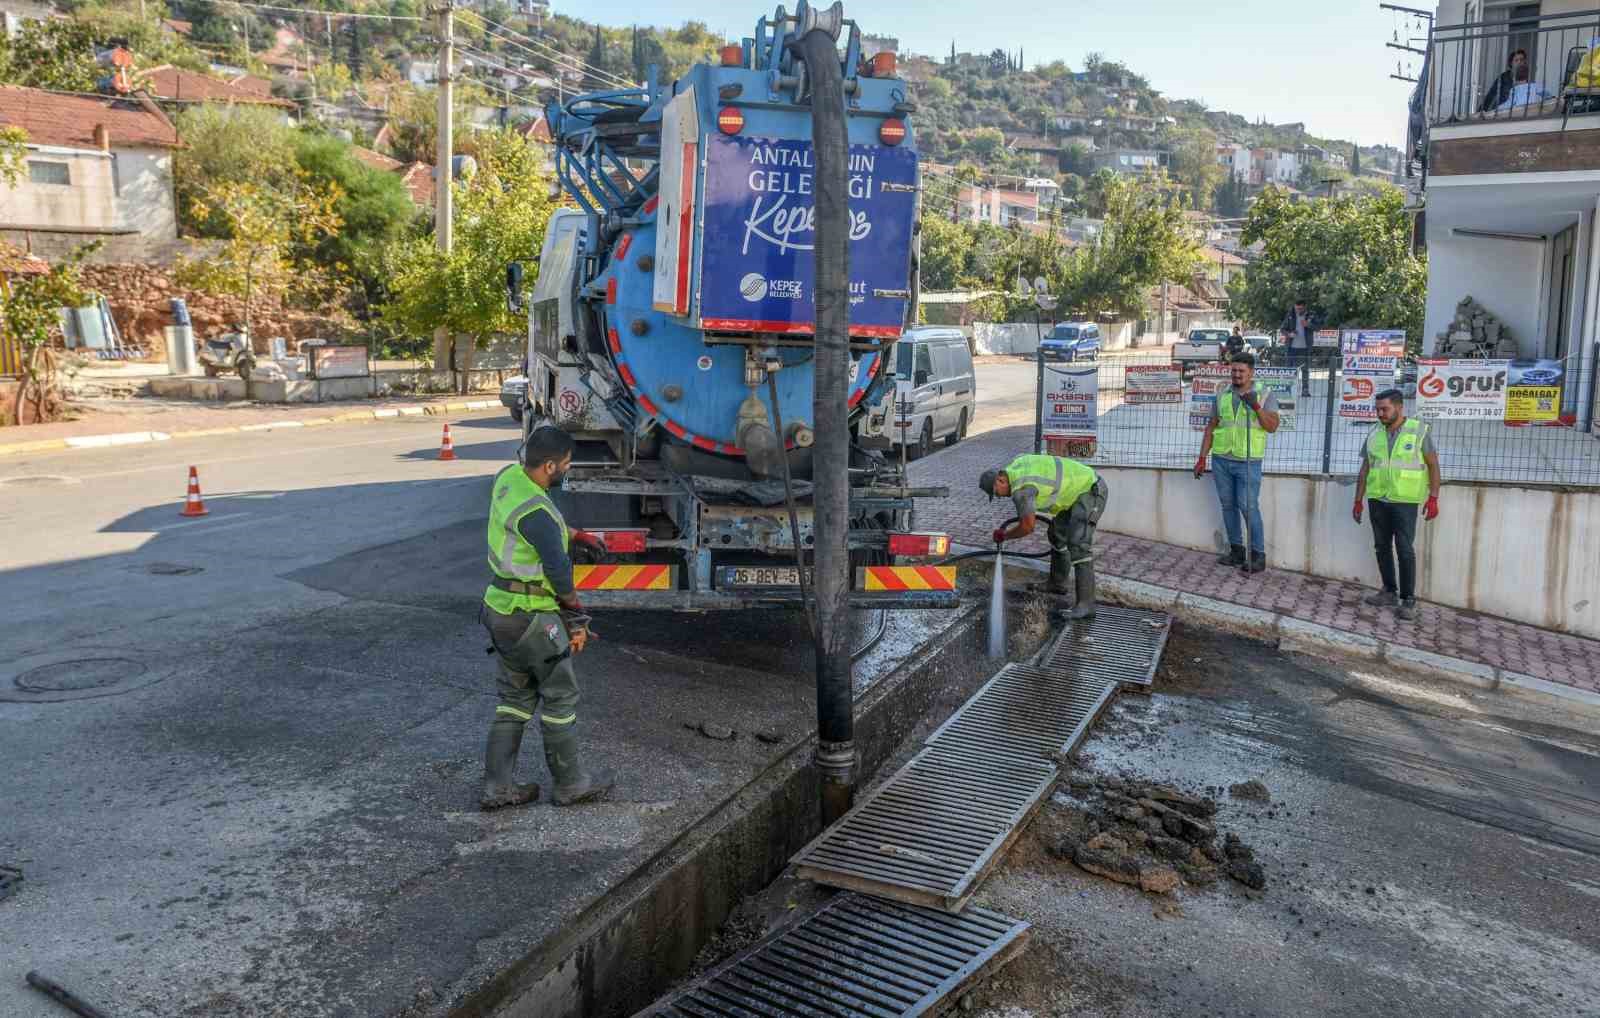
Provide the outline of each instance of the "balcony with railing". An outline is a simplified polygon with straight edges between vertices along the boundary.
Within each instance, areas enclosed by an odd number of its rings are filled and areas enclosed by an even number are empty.
[[[1600,9],[1535,14],[1553,5],[1522,4],[1488,8],[1497,18],[1464,23],[1435,25],[1430,39],[1426,88],[1426,117],[1429,125],[1500,124],[1531,120],[1565,120],[1600,110]]]

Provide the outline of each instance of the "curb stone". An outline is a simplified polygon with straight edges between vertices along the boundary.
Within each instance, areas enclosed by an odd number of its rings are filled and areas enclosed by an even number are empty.
[[[1099,583],[1101,591],[1130,606],[1172,611],[1176,615],[1275,643],[1279,650],[1324,658],[1386,662],[1407,671],[1506,695],[1533,695],[1600,708],[1600,694],[1534,676],[1353,633],[1264,610],[1241,606],[1148,583],[1104,574]],[[1007,563],[1040,572],[1048,571],[1042,562],[1023,560]],[[953,554],[983,549],[952,543]]]
[[[498,400],[474,400],[461,402],[346,412],[327,417],[244,425],[225,426],[174,432],[140,431],[81,436],[13,443],[0,443],[0,457],[72,449],[97,448],[251,432],[269,431],[286,428],[304,428],[416,415],[443,415],[448,413],[490,409],[501,406]]]

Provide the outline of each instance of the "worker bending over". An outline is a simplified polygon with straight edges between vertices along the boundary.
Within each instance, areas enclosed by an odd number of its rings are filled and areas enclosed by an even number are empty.
[[[1096,526],[1105,509],[1108,491],[1105,481],[1088,465],[1065,457],[1029,454],[1016,457],[1002,469],[984,471],[978,485],[991,499],[1010,497],[1016,506],[1017,522],[1010,527],[999,527],[992,536],[997,544],[1032,534],[1038,514],[1051,516],[1047,537],[1051,550],[1048,589],[1053,594],[1066,595],[1069,567],[1075,571],[1075,604],[1068,617],[1076,619],[1092,618],[1095,610],[1095,584],[1092,545]]]

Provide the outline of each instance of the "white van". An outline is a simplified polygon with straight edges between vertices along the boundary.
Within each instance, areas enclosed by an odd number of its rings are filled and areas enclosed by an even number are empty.
[[[912,407],[909,426],[902,432],[895,418],[891,399],[887,421],[889,435],[896,446],[901,443],[903,434],[909,457],[928,455],[936,439],[943,439],[947,445],[953,445],[965,437],[975,416],[976,390],[973,360],[966,338],[959,329],[938,327],[916,327],[905,332],[894,346],[896,382],[910,381],[912,390]]]

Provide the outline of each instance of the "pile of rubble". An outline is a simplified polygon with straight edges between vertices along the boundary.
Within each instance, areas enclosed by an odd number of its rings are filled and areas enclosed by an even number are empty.
[[[1500,321],[1472,297],[1466,296],[1458,303],[1453,321],[1437,335],[1434,352],[1436,356],[1454,359],[1468,359],[1515,358],[1518,354],[1518,347],[1509,327]]]
[[[1211,885],[1224,875],[1255,891],[1266,888],[1265,870],[1255,859],[1253,849],[1231,832],[1220,835],[1215,822],[1218,806],[1210,796],[1192,796],[1167,786],[1080,771],[1071,776],[1068,783],[1074,798],[1086,804],[1084,828],[1064,835],[1047,850],[1058,858],[1067,859],[1088,872],[1165,895],[1183,883],[1198,886]],[[1257,781],[1229,789],[1238,798],[1263,798],[1267,791]]]

